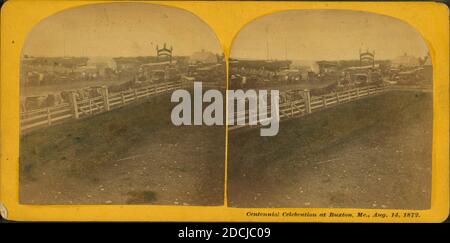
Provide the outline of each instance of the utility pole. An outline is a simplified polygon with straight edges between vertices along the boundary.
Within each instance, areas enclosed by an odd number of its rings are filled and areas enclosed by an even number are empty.
[[[287,39],[285,39],[285,60],[289,60],[287,58]]]

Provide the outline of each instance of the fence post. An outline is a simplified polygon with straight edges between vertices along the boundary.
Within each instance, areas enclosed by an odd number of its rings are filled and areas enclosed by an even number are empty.
[[[125,104],[125,99],[123,91],[121,91],[121,99],[122,105]]]
[[[89,98],[89,113],[92,114],[93,113],[92,108],[92,100],[93,99]]]
[[[72,107],[74,114],[74,116],[77,120],[79,117],[78,106],[75,94],[75,92],[71,92],[71,99]]]
[[[336,92],[336,101],[337,103],[335,104],[339,104],[340,102],[339,92],[337,90]]]
[[[304,89],[303,92],[303,97],[305,101],[305,109],[307,113],[311,113],[311,103],[310,90],[308,89]]]
[[[291,100],[290,105],[291,113],[291,117],[295,116],[294,115],[294,106],[293,102],[295,102]]]
[[[323,105],[323,107],[326,108],[327,106],[326,97],[324,94],[322,97]]]
[[[356,91],[357,98],[361,97],[360,96],[359,92],[359,88],[357,88]]]
[[[134,89],[134,93],[135,101],[137,101],[138,97],[137,93],[137,89]]]
[[[102,90],[102,92],[104,103],[104,108],[107,112],[108,111],[110,110],[109,97],[109,92],[107,87],[105,85]]]
[[[50,108],[47,108],[47,115],[48,125],[50,126],[52,124],[51,119],[51,113]]]

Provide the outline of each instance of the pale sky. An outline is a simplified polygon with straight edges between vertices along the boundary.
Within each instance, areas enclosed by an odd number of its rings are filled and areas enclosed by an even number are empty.
[[[21,53],[36,56],[147,56],[156,54],[155,49],[156,45],[162,46],[165,41],[169,47],[173,46],[175,55],[190,55],[195,52],[203,49],[215,53],[223,53],[221,46],[214,33],[207,24],[191,13],[179,9],[144,3],[114,3],[110,4],[97,4],[70,9],[49,17],[36,25],[30,32]]]
[[[271,14],[257,19],[245,26],[236,37],[231,49],[231,57],[237,58],[266,59],[269,52],[269,59],[286,59],[303,60],[332,60],[359,59],[359,49],[375,51],[375,59],[391,59],[405,53],[419,57],[427,55],[428,50],[420,34],[406,23],[397,19],[381,15],[362,12],[343,10],[295,10]]]

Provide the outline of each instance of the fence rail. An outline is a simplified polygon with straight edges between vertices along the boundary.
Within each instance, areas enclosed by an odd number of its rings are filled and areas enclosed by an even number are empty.
[[[280,120],[283,120],[295,117],[303,116],[318,110],[329,107],[374,95],[381,93],[387,90],[387,86],[368,86],[364,87],[358,88],[338,92],[334,92],[320,96],[316,96],[310,97],[309,91],[304,91],[304,97],[299,99],[281,103],[279,105],[279,116]],[[267,112],[258,115],[255,111],[251,112],[247,110],[244,112],[234,112],[234,116],[233,119],[228,118],[229,130],[234,130],[240,128],[251,126],[249,121],[255,121],[260,124],[262,120],[266,120],[268,118],[259,119],[261,115],[264,117],[270,117],[271,115],[270,107],[268,104]]]
[[[20,114],[20,128],[22,132],[26,132],[35,129],[53,125],[71,120],[87,117],[103,112],[109,111],[138,101],[174,90],[189,86],[190,84],[179,82],[157,84],[115,93],[108,93],[107,89],[103,92],[101,96],[82,100],[77,100],[72,93],[72,103],[66,103],[52,107],[22,112]],[[386,90],[386,86],[369,86],[360,88],[317,96],[299,99],[279,104],[279,113],[280,119],[285,119],[304,115],[320,109],[377,94]],[[247,110],[241,113],[235,112],[233,125],[228,126],[232,130],[242,127],[248,126],[250,118],[254,119],[258,122],[261,122],[257,113],[252,113]],[[204,86],[208,88],[220,88],[224,89],[225,87],[220,85],[204,83]],[[269,105],[266,114],[262,114],[270,117],[271,112]]]
[[[181,88],[186,85],[181,82],[172,82],[168,83],[157,84],[115,93],[108,93],[106,87],[101,96],[81,100],[77,100],[72,93],[72,103],[65,103],[60,105],[47,108],[27,111],[20,113],[20,128],[22,132],[26,132],[35,129],[53,125],[59,123],[81,118],[88,117],[101,112],[105,112],[114,109],[136,102],[143,99],[165,93],[169,91]]]

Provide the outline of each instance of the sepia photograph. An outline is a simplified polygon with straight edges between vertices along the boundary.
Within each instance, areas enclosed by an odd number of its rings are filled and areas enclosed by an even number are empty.
[[[53,204],[125,204],[221,206],[224,201],[225,126],[175,126],[171,120],[171,112],[176,103],[171,102],[171,95],[174,90],[182,89],[192,93],[195,81],[203,83],[203,90],[213,89],[226,92],[226,69],[224,56],[221,45],[214,32],[206,23],[190,12],[177,8],[145,3],[108,3],[104,4],[93,4],[64,10],[44,19],[34,26],[28,35],[21,53],[20,74],[20,203],[44,205]]]
[[[229,124],[228,153],[228,206],[242,208],[352,208],[375,209],[429,209],[431,205],[431,178],[433,117],[432,66],[428,48],[422,36],[406,22],[392,17],[367,12],[346,10],[291,10],[267,14],[252,21],[243,27],[232,42],[229,61],[229,88],[255,92],[279,90],[278,107],[266,103],[268,112],[279,117],[278,133],[274,136],[261,136],[259,128],[261,124]],[[251,112],[228,111],[239,120],[249,121],[253,118]],[[245,103],[250,105],[251,96],[250,92]]]
[[[443,3],[431,2],[211,1],[118,1],[100,2],[93,0],[56,1],[10,0],[1,5],[0,104],[0,222],[145,222],[162,223],[147,233],[175,239],[267,239],[296,232],[296,222],[412,223],[448,222],[449,202],[449,8]]]

